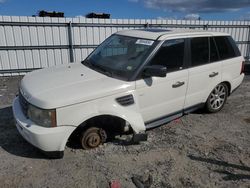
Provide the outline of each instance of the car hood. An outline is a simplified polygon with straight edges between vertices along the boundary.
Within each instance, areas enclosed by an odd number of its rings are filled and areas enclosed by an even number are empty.
[[[85,66],[80,63],[72,63],[72,64],[56,66],[35,71],[29,73],[22,79],[20,87],[21,92],[28,102],[38,107],[45,109],[51,109],[65,106],[87,101],[131,90],[135,89],[135,84],[132,82],[128,82],[109,77],[105,75],[95,71]]]

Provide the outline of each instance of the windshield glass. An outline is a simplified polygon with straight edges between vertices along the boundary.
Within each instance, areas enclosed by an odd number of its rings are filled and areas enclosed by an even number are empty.
[[[92,54],[83,61],[83,64],[91,68],[109,76],[119,78],[124,80],[128,80],[134,73],[141,64],[142,64],[153,48],[155,42],[152,40],[142,39],[131,37],[117,35],[113,35],[107,39],[99,46],[95,50]]]

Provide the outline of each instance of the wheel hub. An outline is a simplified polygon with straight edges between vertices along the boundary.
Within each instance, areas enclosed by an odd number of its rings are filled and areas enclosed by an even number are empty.
[[[87,140],[87,145],[92,148],[96,147],[100,144],[101,140],[100,136],[96,133],[92,133],[88,135]]]
[[[91,127],[83,131],[82,134],[80,138],[80,142],[82,146],[82,148],[86,149],[90,149],[98,147],[101,144],[105,142],[106,142],[107,136],[106,131],[101,128],[97,127]]]

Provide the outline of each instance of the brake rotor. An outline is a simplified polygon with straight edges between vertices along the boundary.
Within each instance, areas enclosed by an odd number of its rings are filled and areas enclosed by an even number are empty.
[[[86,140],[86,144],[91,148],[94,148],[98,146],[101,142],[101,138],[99,134],[97,133],[89,133],[91,134],[87,135],[86,139],[84,140]]]

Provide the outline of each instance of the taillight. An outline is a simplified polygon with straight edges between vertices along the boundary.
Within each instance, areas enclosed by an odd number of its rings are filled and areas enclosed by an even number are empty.
[[[242,61],[241,70],[240,74],[243,74],[244,72],[244,63],[245,65],[244,61]]]

